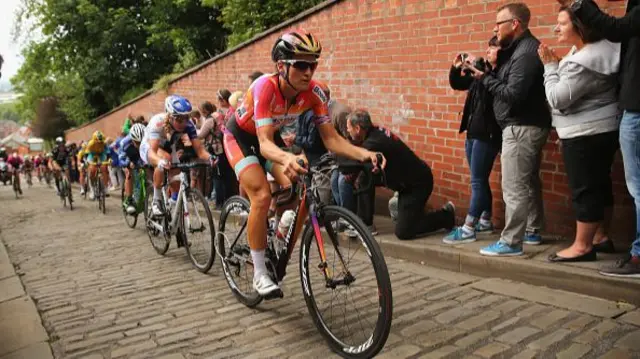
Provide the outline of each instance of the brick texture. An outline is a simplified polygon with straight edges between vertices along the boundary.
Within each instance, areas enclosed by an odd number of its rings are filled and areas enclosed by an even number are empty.
[[[435,189],[429,204],[437,208],[446,200],[451,200],[458,205],[460,220],[467,209],[470,193],[470,177],[464,154],[464,135],[458,134],[460,116],[466,94],[452,90],[448,83],[448,69],[456,53],[463,51],[483,55],[495,21],[495,10],[503,1],[467,0],[424,1],[412,0],[352,0],[335,2],[322,7],[293,23],[290,27],[302,27],[313,32],[321,39],[324,49],[316,77],[330,85],[333,97],[355,107],[368,109],[376,123],[385,125],[401,135],[409,146],[432,166],[435,179]],[[214,103],[217,89],[244,90],[249,86],[248,74],[256,70],[268,72],[274,70],[269,55],[272,44],[283,29],[279,29],[231,51],[217,59],[188,71],[170,85],[167,93],[177,93],[187,97],[196,104],[208,99]],[[556,144],[557,136],[553,133],[544,149],[542,173],[547,232],[571,237],[575,224],[568,185],[560,150]],[[164,91],[147,94],[81,127],[67,131],[67,139],[74,141],[87,139],[94,130],[100,129],[110,136],[117,135],[127,113],[148,117],[162,110]],[[612,229],[614,238],[631,239],[634,228],[633,204],[626,190],[621,158],[618,153],[613,170],[616,224]],[[534,34],[543,41],[554,46],[553,30],[559,5],[554,0],[527,0],[532,13],[531,27]],[[491,185],[494,192],[494,215],[497,225],[503,224],[504,208],[500,193],[500,163],[497,159],[491,178]],[[601,7],[614,15],[624,14],[625,2],[609,2],[598,0]]]

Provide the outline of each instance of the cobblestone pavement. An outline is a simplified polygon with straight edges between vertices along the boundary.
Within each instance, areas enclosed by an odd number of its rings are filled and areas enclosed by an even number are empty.
[[[17,201],[8,187],[0,187],[0,235],[29,295],[34,299],[49,335],[56,358],[136,358],[151,357],[182,358],[246,358],[289,357],[293,358],[334,357],[313,325],[307,311],[297,277],[286,278],[285,299],[263,303],[256,309],[246,308],[235,300],[221,274],[218,259],[208,276],[193,270],[183,250],[172,247],[166,256],[159,256],[152,248],[140,225],[134,230],[126,228],[115,198],[107,200],[107,216],[99,214],[93,202],[80,200],[73,212],[63,208],[50,189],[37,186],[25,191],[25,197]],[[387,258],[394,292],[394,319],[391,333],[381,357],[394,358],[581,358],[640,358],[640,313],[637,309],[612,319],[589,315],[582,312],[480,290],[471,283],[482,280]]]

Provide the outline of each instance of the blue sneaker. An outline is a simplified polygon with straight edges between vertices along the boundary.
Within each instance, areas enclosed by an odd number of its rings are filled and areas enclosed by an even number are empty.
[[[447,244],[460,244],[471,243],[476,241],[476,237],[475,232],[469,232],[465,231],[463,227],[461,226],[455,228],[447,235],[443,238],[443,242]]]
[[[485,226],[478,222],[475,227],[476,233],[493,233],[494,229],[493,225],[491,222],[490,224]]]
[[[540,234],[536,233],[532,233],[526,232],[523,241],[524,244],[531,245],[540,245],[542,242],[542,238]]]
[[[522,249],[522,245],[518,245],[510,246],[505,243],[506,242],[498,241],[493,244],[483,248],[480,250],[480,254],[488,256],[519,256],[524,254]]]

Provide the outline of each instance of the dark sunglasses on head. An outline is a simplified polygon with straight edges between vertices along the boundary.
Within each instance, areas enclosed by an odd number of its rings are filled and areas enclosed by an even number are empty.
[[[283,60],[283,62],[291,65],[296,69],[301,71],[305,71],[308,69],[312,70],[310,71],[315,71],[318,65],[318,61],[316,61],[294,60]]]

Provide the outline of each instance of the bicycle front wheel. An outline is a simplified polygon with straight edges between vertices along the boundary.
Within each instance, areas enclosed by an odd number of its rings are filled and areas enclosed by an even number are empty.
[[[96,188],[97,186],[97,191],[99,210],[104,214],[106,214],[105,199],[105,189],[101,178],[99,176],[97,182]]]
[[[166,227],[162,224],[167,220],[164,218],[154,218],[152,211],[152,207],[153,197],[152,192],[148,192],[146,197],[145,204],[145,227],[151,243],[156,252],[163,256],[167,252],[170,245],[171,237],[166,233],[165,229]]]
[[[300,251],[300,269],[302,289],[308,309],[316,326],[326,340],[333,351],[345,358],[372,358],[384,347],[390,331],[392,316],[392,293],[387,266],[378,244],[362,221],[350,211],[338,206],[324,206],[322,215],[318,220],[322,239],[317,238],[311,222],[304,230]],[[342,229],[348,229],[358,234],[357,239],[353,240],[338,233]],[[325,254],[325,262],[321,258],[322,248]]]
[[[136,225],[137,223],[138,213],[130,214],[127,211],[127,205],[125,205],[125,195],[124,190],[125,192],[124,186],[122,186],[121,193],[121,205],[125,221],[128,226],[129,227],[133,229]]]
[[[215,230],[211,212],[207,202],[202,194],[196,189],[189,189],[186,196],[187,201],[186,206],[186,212],[182,219],[182,230],[185,248],[192,263],[197,270],[203,273],[207,273],[213,265],[215,258]]]
[[[242,303],[248,307],[252,308],[258,305],[263,299],[253,287],[253,263],[251,258],[250,249],[247,237],[247,224],[250,206],[248,200],[239,196],[233,196],[224,203],[221,211],[217,236],[217,249],[220,256],[225,278],[234,296]]]
[[[64,183],[65,181],[66,193],[68,199],[69,205],[70,210],[73,210],[73,204],[72,189],[70,184],[68,180],[65,177]]]

